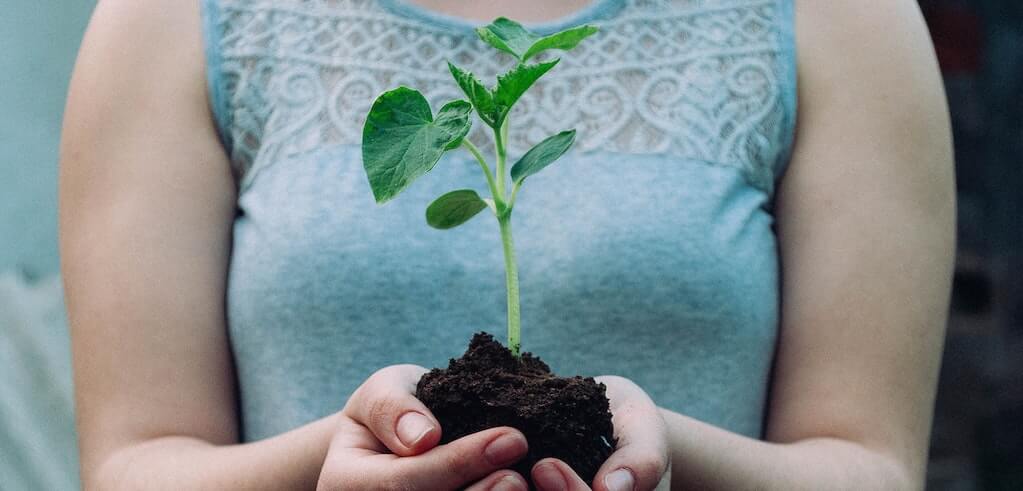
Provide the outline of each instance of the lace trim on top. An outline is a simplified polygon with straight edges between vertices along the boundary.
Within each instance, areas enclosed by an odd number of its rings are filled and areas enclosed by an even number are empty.
[[[511,115],[510,153],[517,156],[547,136],[568,128],[579,129],[574,151],[602,151],[675,156],[738,169],[750,184],[770,195],[787,156],[794,128],[795,82],[791,8],[787,1],[621,0],[625,3],[606,18],[593,19],[602,31],[579,46],[524,96]],[[400,15],[371,0],[207,0],[205,7],[218,66],[210,66],[214,94],[221,93],[226,100],[214,106],[223,136],[243,192],[263,167],[333,144],[360,144],[363,121],[375,97],[401,84],[421,90],[435,108],[450,100],[464,98],[445,67],[447,59],[478,74],[488,83],[513,64],[510,57],[498,57],[473,34],[421,18]],[[470,138],[482,144],[488,128],[477,120]]]

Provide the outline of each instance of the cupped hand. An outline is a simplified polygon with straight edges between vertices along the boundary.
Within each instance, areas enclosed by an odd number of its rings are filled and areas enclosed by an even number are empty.
[[[527,440],[519,431],[506,427],[488,429],[440,446],[441,427],[429,410],[414,396],[416,383],[427,369],[411,365],[396,365],[379,370],[355,391],[342,411],[338,413],[338,424],[323,465],[317,487],[318,491],[383,489],[409,491],[442,491],[467,488],[472,491],[497,490],[502,491],[527,490],[526,481],[515,472],[505,469],[526,455]]]
[[[616,450],[600,468],[593,481],[595,491],[645,491],[670,489],[670,465],[666,425],[657,407],[646,393],[630,380],[615,376],[596,377],[596,381],[606,384],[616,437],[618,441]],[[557,459],[544,459],[537,463],[531,471],[534,484],[541,491],[585,491],[591,489],[568,465]]]

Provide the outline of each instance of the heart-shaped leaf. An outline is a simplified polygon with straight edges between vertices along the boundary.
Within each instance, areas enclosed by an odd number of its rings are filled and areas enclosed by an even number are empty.
[[[538,172],[555,161],[569,149],[574,141],[575,129],[561,132],[542,141],[532,148],[515,163],[510,172],[513,181],[519,184],[527,177]]]
[[[498,49],[514,55],[520,62],[525,62],[534,56],[544,51],[551,49],[571,50],[581,41],[598,31],[597,27],[589,25],[579,26],[546,36],[540,36],[526,29],[520,24],[504,17],[500,17],[490,24],[476,29],[477,34],[485,42]]]
[[[448,229],[453,228],[466,222],[488,206],[486,202],[472,189],[463,189],[447,193],[438,198],[427,207],[426,214],[427,223],[431,226],[438,229]]]
[[[434,119],[427,101],[420,92],[406,87],[400,87],[381,94],[372,106],[363,129],[362,150],[364,167],[374,196],[378,203],[383,203],[393,198],[419,177],[431,170],[445,151],[458,147],[471,127],[470,113],[473,108],[468,101],[458,100],[445,104]]]

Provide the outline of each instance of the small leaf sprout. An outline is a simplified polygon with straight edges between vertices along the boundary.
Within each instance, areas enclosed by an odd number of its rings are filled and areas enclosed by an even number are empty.
[[[419,91],[403,86],[381,94],[372,106],[363,129],[362,146],[363,163],[375,200],[380,204],[392,199],[435,166],[445,152],[459,148],[467,150],[479,164],[491,194],[491,198],[483,198],[473,189],[452,190],[433,201],[426,210],[426,222],[435,229],[451,229],[466,222],[488,207],[498,220],[505,262],[508,309],[508,348],[518,357],[521,349],[519,287],[510,219],[517,195],[525,179],[551,164],[569,150],[575,140],[575,130],[568,130],[546,138],[524,154],[511,168],[507,169],[508,118],[513,106],[534,83],[558,64],[559,60],[526,64],[530,59],[547,50],[570,50],[597,31],[596,27],[587,25],[572,28],[546,36],[537,35],[516,22],[503,17],[475,30],[485,43],[514,57],[517,65],[497,78],[496,86],[488,88],[473,74],[449,62],[448,68],[467,99],[448,102],[434,115],[426,99]],[[492,168],[480,151],[467,137],[472,123],[472,110],[493,130],[496,165]]]

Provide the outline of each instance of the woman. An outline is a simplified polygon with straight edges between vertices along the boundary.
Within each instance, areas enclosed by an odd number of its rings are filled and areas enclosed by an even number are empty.
[[[563,373],[605,373],[620,445],[593,482],[599,489],[782,489],[921,489],[952,263],[954,195],[947,116],[937,67],[915,2],[901,0],[880,8],[860,2],[647,2],[620,0],[461,2],[438,0],[361,2],[101,1],[84,41],[70,91],[62,148],[61,233],[67,299],[72,329],[83,481],[88,489],[303,489],[525,489],[523,477],[506,469],[529,445],[514,428],[495,428],[438,447],[442,427],[411,394],[422,367],[443,364],[479,327],[501,325],[498,234],[483,219],[444,235],[420,224],[423,205],[440,192],[481,179],[470,161],[451,158],[385,208],[372,207],[357,151],[361,119],[377,93],[403,83],[423,90],[434,103],[460,97],[442,65],[445,58],[493,76],[503,63],[475,41],[470,26],[504,14],[548,31],[588,21],[603,31],[566,57],[512,116],[513,156],[553,131],[575,126],[580,132],[576,150],[531,182],[516,210],[522,276],[524,343]],[[566,465],[550,458],[531,473],[540,490],[587,488]]]

